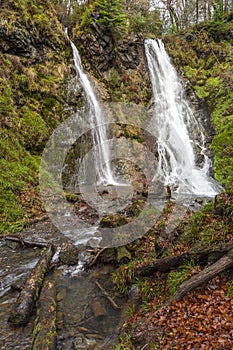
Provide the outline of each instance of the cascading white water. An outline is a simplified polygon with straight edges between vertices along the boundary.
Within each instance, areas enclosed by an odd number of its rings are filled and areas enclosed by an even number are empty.
[[[148,39],[145,43],[145,49],[151,80],[155,104],[155,108],[154,121],[157,127],[158,139],[159,165],[154,180],[158,179],[164,182],[165,185],[169,185],[176,188],[176,192],[181,193],[213,196],[218,192],[217,188],[208,176],[208,173],[211,162],[209,158],[205,155],[205,139],[202,127],[196,119],[192,110],[184,97],[184,90],[176,72],[161,40],[156,40]],[[202,167],[198,167],[196,163],[195,156],[194,147],[200,150],[200,153],[203,157],[203,163]]]
[[[99,103],[96,95],[91,83],[87,75],[84,71],[82,65],[79,53],[75,45],[71,42],[73,52],[73,56],[75,68],[81,85],[85,93],[86,99],[86,106],[89,118],[93,139],[93,145],[97,150],[95,158],[95,170],[97,177],[97,184],[116,184],[112,171],[110,157],[110,149],[107,140],[107,128],[106,123],[103,112]]]

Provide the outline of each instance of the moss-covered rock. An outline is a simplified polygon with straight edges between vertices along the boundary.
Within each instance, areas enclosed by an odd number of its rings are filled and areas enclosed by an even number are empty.
[[[14,0],[10,1],[1,1],[0,10],[1,14],[0,31],[0,159],[0,177],[0,232],[7,230],[18,230],[25,222],[41,213],[42,207],[37,194],[39,157],[51,132],[66,117],[63,112],[66,87],[65,82],[69,73],[68,64],[71,57],[71,52],[67,38],[63,31],[62,26],[59,22],[51,2],[46,0],[22,1]]]
[[[128,222],[127,218],[124,215],[120,214],[112,215],[114,214],[111,214],[103,216],[100,222],[99,226],[102,227],[106,227],[110,228],[119,227],[123,225],[126,225]]]

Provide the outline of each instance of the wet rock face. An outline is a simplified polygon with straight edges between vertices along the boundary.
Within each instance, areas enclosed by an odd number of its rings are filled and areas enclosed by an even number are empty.
[[[123,40],[118,47],[118,55],[120,59],[122,66],[126,69],[135,69],[139,66],[141,61],[142,61],[143,55],[143,49],[144,45],[143,40],[135,38],[136,37],[131,37],[131,38]]]
[[[82,34],[80,38],[77,39],[77,43],[80,50],[82,54],[91,65],[97,69],[100,74],[108,70],[113,67],[119,68],[120,67],[125,70],[138,68],[141,62],[144,61],[144,43],[142,38],[130,35],[130,37],[116,42],[113,37],[110,31],[102,28],[97,24],[93,22],[90,32]]]
[[[5,53],[9,53],[21,56],[28,57],[28,58],[32,56],[35,50],[31,43],[32,42],[32,38],[30,38],[30,36],[29,32],[26,32],[24,27],[23,29],[19,24],[16,24],[11,32],[9,34],[7,27],[1,27],[0,30],[0,50],[4,52]]]
[[[34,28],[27,28],[16,21],[13,26],[9,30],[6,25],[0,25],[0,51],[6,53],[23,57],[30,59],[30,62],[41,61],[49,51],[55,49],[55,47],[62,44],[53,40],[55,39],[44,36],[37,36],[35,32]],[[65,42],[63,36],[63,44]]]
[[[83,34],[77,41],[77,45],[85,58],[87,62],[88,62],[100,72],[107,71],[108,67],[112,66],[116,56],[114,49],[114,44],[113,39],[110,32],[106,30],[102,30],[97,24],[93,23],[92,27],[90,32]]]
[[[200,100],[196,94],[191,84],[188,80],[183,71],[180,72],[182,79],[184,85],[187,98],[191,105],[194,111],[197,118],[203,127],[204,128],[205,140],[206,149],[205,153],[213,162],[214,152],[209,148],[215,133],[211,118],[211,115],[208,109],[205,99]],[[204,158],[199,149],[195,149],[196,159],[198,166],[203,166]],[[210,175],[213,176],[213,170],[211,166],[210,171]],[[193,130],[193,131],[195,135],[195,130]]]
[[[20,3],[17,3],[15,7],[12,2],[4,2],[1,6],[1,0],[0,3],[1,10],[0,29],[0,51],[3,53],[20,56],[29,59],[29,63],[33,63],[42,61],[47,53],[56,49],[63,49],[68,42],[62,26],[57,19],[53,8],[48,0],[46,0],[37,7],[29,3],[24,2]]]

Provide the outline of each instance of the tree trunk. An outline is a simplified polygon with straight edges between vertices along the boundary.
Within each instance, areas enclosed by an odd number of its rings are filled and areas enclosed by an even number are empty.
[[[218,274],[231,267],[233,267],[233,249],[230,250],[230,251],[219,260],[217,262],[206,268],[199,273],[183,283],[179,286],[177,290],[173,296],[170,300],[170,302],[176,301],[181,299],[189,292],[203,284],[218,275]]]
[[[28,322],[35,302],[38,297],[40,290],[41,286],[42,286],[45,274],[47,271],[49,263],[53,255],[53,249],[51,245],[40,258],[34,269],[32,270],[28,279],[17,300],[16,306],[12,314],[9,318],[8,321],[15,326],[19,326],[26,325]]]
[[[199,20],[199,0],[196,0],[195,5],[196,19],[196,24],[198,24]]]
[[[227,244],[221,244],[213,246],[195,250],[187,252],[177,256],[170,256],[166,258],[159,259],[155,259],[155,260],[139,267],[135,267],[134,276],[137,277],[145,277],[150,275],[158,271],[163,272],[168,272],[178,267],[188,261],[193,260],[196,264],[205,265],[209,262],[215,262],[221,258],[229,251],[233,248],[232,242]]]
[[[20,243],[22,247],[35,247],[44,248],[48,248],[51,244],[45,242],[41,242],[35,241],[27,240],[23,238],[19,235],[8,235],[3,238],[7,241],[17,242]]]
[[[39,301],[39,308],[37,311],[37,315],[34,326],[33,337],[33,343],[32,350],[57,350],[56,333],[56,290],[54,282],[49,280],[44,283],[41,293]]]

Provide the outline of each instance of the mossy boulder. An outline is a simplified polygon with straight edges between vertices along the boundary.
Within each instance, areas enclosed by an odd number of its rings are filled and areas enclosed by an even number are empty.
[[[111,214],[103,216],[100,222],[99,226],[105,228],[112,228],[122,226],[127,224],[128,222],[127,218],[124,215],[120,214]]]

